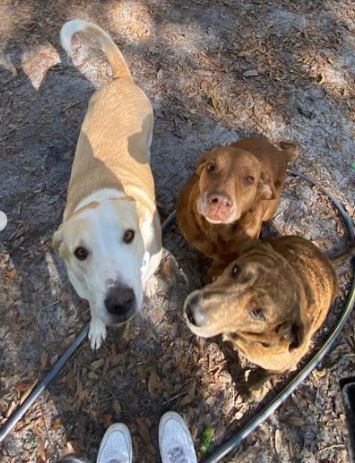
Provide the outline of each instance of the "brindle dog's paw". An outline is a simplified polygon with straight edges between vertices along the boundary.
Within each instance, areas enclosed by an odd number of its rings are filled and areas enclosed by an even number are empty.
[[[272,376],[267,371],[260,369],[255,370],[248,370],[245,374],[245,381],[241,384],[240,388],[240,392],[244,399],[245,400],[251,402],[259,402],[269,393],[272,388],[271,380]]]

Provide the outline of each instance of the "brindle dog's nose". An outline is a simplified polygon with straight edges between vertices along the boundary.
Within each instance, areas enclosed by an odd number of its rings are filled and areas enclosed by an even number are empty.
[[[126,321],[133,315],[135,308],[135,295],[133,289],[129,287],[122,285],[116,285],[110,289],[105,300],[105,305],[107,310],[110,314],[114,315],[118,322]]]
[[[205,320],[204,316],[200,311],[198,307],[198,303],[200,299],[200,295],[196,294],[189,297],[188,297],[185,303],[185,312],[186,316],[191,324],[198,327],[203,325]]]
[[[224,208],[231,208],[232,206],[232,201],[229,196],[224,193],[216,192],[214,193],[210,193],[207,198],[207,202],[209,206],[221,206]]]

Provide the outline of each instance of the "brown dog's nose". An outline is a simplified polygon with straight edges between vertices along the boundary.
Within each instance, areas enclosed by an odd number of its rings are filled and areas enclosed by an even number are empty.
[[[113,315],[116,322],[123,322],[128,320],[134,314],[135,308],[135,295],[133,289],[127,286],[118,284],[110,289],[105,300],[105,306],[108,312]]]
[[[205,321],[205,317],[204,316],[200,311],[197,305],[200,299],[199,295],[197,294],[196,294],[191,297],[188,297],[185,304],[185,312],[186,316],[191,324],[198,327],[203,325]]]
[[[218,192],[213,192],[208,194],[206,199],[205,214],[204,214],[207,219],[213,222],[220,222],[222,223],[228,219],[232,210],[233,203],[230,197],[224,193]]]
[[[207,202],[209,206],[220,206],[224,208],[231,208],[232,206],[232,202],[229,196],[223,193],[216,192],[214,193],[210,193],[207,197]]]

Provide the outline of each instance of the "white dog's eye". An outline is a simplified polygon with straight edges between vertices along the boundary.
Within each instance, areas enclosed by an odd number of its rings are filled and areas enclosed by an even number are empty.
[[[124,243],[129,244],[132,242],[135,236],[135,231],[131,229],[129,229],[124,232],[123,239]]]
[[[75,257],[79,260],[83,261],[87,258],[89,253],[87,249],[83,247],[77,247],[74,252]]]

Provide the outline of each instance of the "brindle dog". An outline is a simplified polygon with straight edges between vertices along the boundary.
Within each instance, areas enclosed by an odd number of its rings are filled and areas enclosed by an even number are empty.
[[[248,383],[252,391],[260,391],[268,380],[295,368],[304,355],[309,351],[312,337],[324,322],[336,293],[337,285],[336,274],[330,259],[308,240],[295,236],[286,236],[263,241],[250,241],[241,249],[239,257],[224,269],[222,274],[211,284],[190,294],[185,302],[184,312],[187,323],[192,332],[203,337],[210,337],[223,334],[225,340],[231,341],[234,347],[249,360],[263,369],[256,384]],[[355,254],[354,245],[348,255]]]

